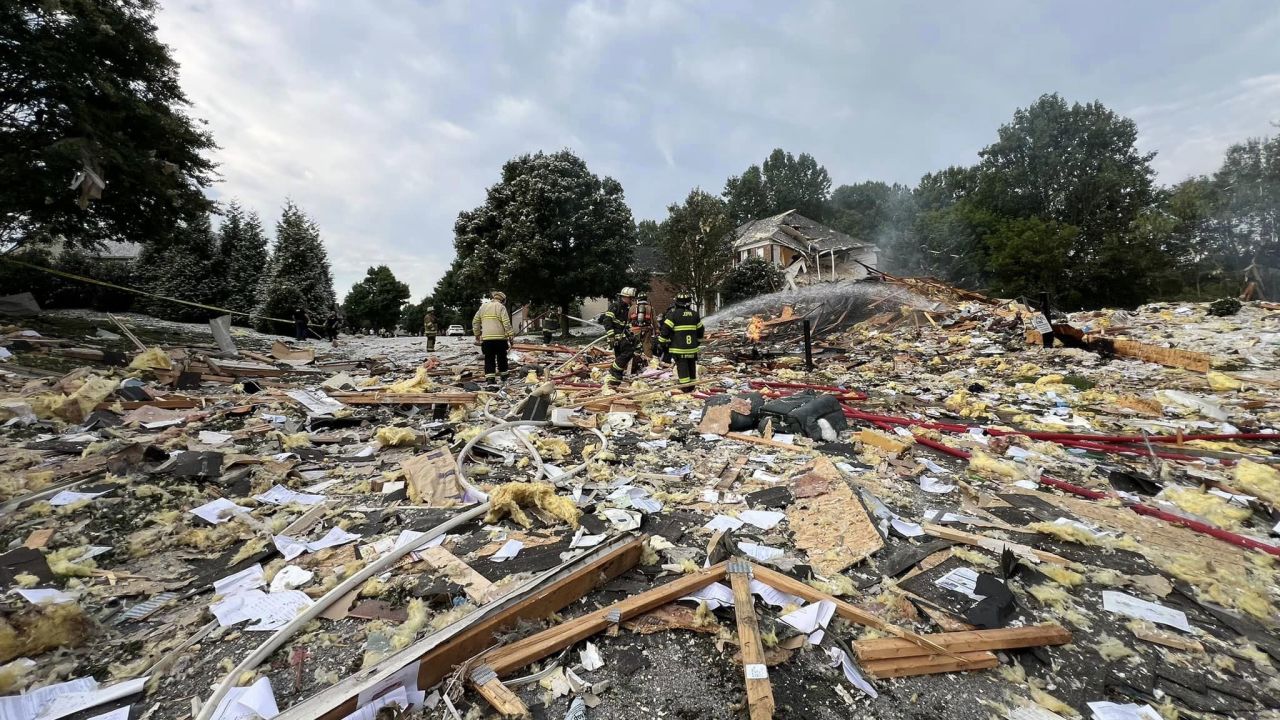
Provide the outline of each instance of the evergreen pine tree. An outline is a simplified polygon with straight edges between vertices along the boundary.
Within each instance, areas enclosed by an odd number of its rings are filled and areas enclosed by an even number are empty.
[[[146,245],[138,261],[141,284],[147,291],[166,297],[209,305],[217,305],[225,295],[225,275],[216,237],[207,216],[200,220],[175,229],[165,242]],[[219,313],[213,311],[154,298],[143,298],[140,310],[157,317],[185,321],[205,321]]]
[[[269,268],[261,279],[255,313],[259,329],[271,330],[273,323],[265,318],[291,319],[295,310],[300,307],[310,314],[313,323],[319,324],[336,303],[330,267],[317,225],[310,219],[291,201],[287,201],[276,228],[276,241]],[[290,328],[274,323],[276,332],[288,333]]]
[[[266,238],[257,214],[251,211],[246,211],[234,200],[229,206],[219,234],[219,248],[225,274],[225,295],[219,306],[247,313],[252,311],[257,303],[259,285],[269,266],[269,255]],[[243,322],[245,318],[239,315],[235,320]]]

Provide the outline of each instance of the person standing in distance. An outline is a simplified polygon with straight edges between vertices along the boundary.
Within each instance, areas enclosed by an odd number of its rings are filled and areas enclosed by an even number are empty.
[[[473,318],[472,325],[473,333],[481,347],[484,358],[484,368],[486,379],[492,383],[496,383],[500,375],[504,380],[508,371],[508,346],[513,337],[513,332],[510,316],[505,306],[505,293],[494,290],[489,301],[482,305]]]

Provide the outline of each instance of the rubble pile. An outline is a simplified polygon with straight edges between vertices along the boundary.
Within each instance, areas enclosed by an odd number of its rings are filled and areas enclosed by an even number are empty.
[[[467,339],[444,338],[429,357],[420,338],[345,338],[341,346],[288,344],[246,330],[149,323],[145,318],[47,313],[0,327],[0,586],[0,718],[639,718],[1280,718],[1277,556],[1280,552],[1280,373],[1280,305],[1163,304],[1044,318],[1025,303],[995,300],[929,280],[879,276],[872,282],[759,298],[712,318],[695,391],[684,394],[658,362],[614,392],[600,385],[609,357],[597,349],[518,342],[511,354],[517,373],[500,387],[480,385],[479,352]]]

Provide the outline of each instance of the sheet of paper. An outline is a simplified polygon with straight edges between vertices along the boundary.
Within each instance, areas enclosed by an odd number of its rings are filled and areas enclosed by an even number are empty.
[[[235,513],[249,513],[249,508],[242,507],[225,498],[219,498],[188,511],[212,524],[220,524],[229,520]]]
[[[976,595],[976,586],[978,575],[977,571],[968,567],[960,567],[952,570],[936,580],[934,584],[945,589],[962,594],[974,600],[982,600],[986,596]]]
[[[232,439],[232,435],[213,431],[202,430],[198,434],[198,438],[199,442],[206,445],[215,446],[221,445],[227,443]]]
[[[146,422],[141,422],[140,427],[147,429],[157,429],[174,426],[178,425],[185,422],[185,418],[171,418],[169,419],[165,419]]]
[[[776,589],[760,581],[752,579],[749,585],[750,591],[761,598],[765,603],[775,607],[799,606],[804,604],[804,599]]]
[[[874,687],[861,676],[849,655],[842,649],[838,647],[828,647],[826,651],[833,664],[840,666],[847,680],[855,687],[873,699],[877,698],[878,694]]]
[[[292,503],[309,506],[316,505],[325,502],[326,496],[316,494],[300,493],[286,487],[274,484],[269,490],[253,497],[261,502],[276,505],[284,505]]]
[[[597,647],[592,642],[587,641],[584,648],[580,653],[580,661],[584,669],[590,673],[604,666],[604,662]]]
[[[936,474],[944,474],[949,473],[949,471],[932,460],[928,458],[923,458],[920,462],[929,471]]]
[[[490,557],[490,560],[494,562],[502,562],[517,556],[523,547],[523,542],[518,540],[508,540],[501,548]]]
[[[269,720],[279,714],[269,678],[263,676],[250,686],[231,688],[216,708],[212,716],[213,720],[255,720],[262,718]]]
[[[744,525],[744,521],[722,514],[718,514],[705,524],[703,527],[712,531],[729,530],[736,530],[740,528]]]
[[[929,475],[922,475],[919,479],[919,487],[926,492],[936,494],[944,494],[949,493],[956,489],[956,485],[941,481]]]
[[[93,717],[88,720],[128,720],[132,705],[128,705]]]
[[[61,694],[51,702],[36,716],[37,720],[56,720],[97,706],[109,702],[142,692],[150,676],[143,677],[125,681],[104,687],[99,687],[89,691]]]
[[[61,683],[51,685],[18,695],[0,697],[0,720],[32,720],[47,706],[60,696],[90,692],[98,688],[98,682],[91,677],[84,677]]]
[[[593,547],[604,541],[608,536],[604,534],[594,535],[587,535],[585,528],[580,527],[575,534],[570,545],[570,549]]]
[[[1191,631],[1186,615],[1181,611],[1146,601],[1124,593],[1115,591],[1102,591],[1103,605],[1105,610],[1137,619],[1141,619],[1175,628],[1185,632]]]
[[[83,501],[91,500],[98,497],[106,494],[109,490],[100,492],[90,493],[85,493],[67,490],[63,490],[48,500],[49,504],[56,507],[69,505]]]
[[[213,582],[214,590],[217,595],[227,596],[261,586],[265,583],[263,569],[259,562],[241,571],[220,579]]]
[[[270,584],[269,589],[272,594],[298,588],[309,582],[314,576],[313,572],[294,565],[286,565],[277,572]]]
[[[905,537],[917,537],[925,534],[923,527],[919,524],[904,520],[894,514],[890,521],[894,529]]]
[[[29,602],[36,605],[47,604],[60,604],[75,601],[76,597],[57,589],[39,588],[31,589],[18,589],[16,592],[22,597]]]
[[[345,544],[361,539],[360,535],[347,532],[336,526],[331,528],[323,537],[318,540],[306,543],[307,549],[312,552],[331,547],[339,546]]]
[[[815,603],[811,603],[780,617],[781,621],[809,636],[810,643],[817,645],[821,643],[824,636],[825,629],[830,621],[834,617],[836,606],[834,602],[827,600],[823,600]]]
[[[773,528],[782,520],[786,517],[784,512],[777,511],[757,510],[746,510],[739,513],[738,519],[742,521],[750,524],[763,530],[768,530]]]
[[[379,710],[390,705],[395,705],[403,709],[408,708],[410,704],[408,692],[403,686],[399,686],[387,693],[363,705],[354,712],[346,716],[342,720],[376,720]]]
[[[682,598],[681,600],[705,601],[709,610],[714,610],[726,606],[731,606],[735,603],[732,589],[722,583],[714,582]]]
[[[300,403],[314,415],[329,415],[342,410],[345,406],[340,402],[330,397],[321,390],[313,390],[295,389],[286,391],[286,395]]]
[[[306,543],[286,535],[278,535],[273,537],[273,541],[276,548],[282,555],[286,561],[290,561],[306,552],[308,548]]]
[[[782,549],[760,544],[745,542],[739,542],[738,547],[743,553],[756,560],[761,562],[765,562],[781,556],[785,553]]]
[[[266,595],[262,590],[250,589],[227,596],[211,604],[209,609],[219,622],[220,626],[227,627],[246,620],[256,619],[251,609],[262,602]]]
[[[1161,720],[1161,715],[1153,708],[1148,705],[1126,704],[1120,704],[1100,701],[1087,703],[1094,720]]]

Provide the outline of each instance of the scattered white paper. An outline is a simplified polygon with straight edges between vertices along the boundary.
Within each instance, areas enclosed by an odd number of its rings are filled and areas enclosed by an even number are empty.
[[[128,705],[103,714],[97,715],[88,720],[129,720],[129,716],[132,706]]]
[[[281,628],[314,603],[306,594],[296,590],[265,594],[258,602],[246,605],[245,612],[253,614],[251,618],[258,621],[244,629],[251,631],[269,631]]]
[[[1161,720],[1162,715],[1148,705],[1126,704],[1120,704],[1099,701],[1087,703],[1094,720]]]
[[[232,435],[213,431],[202,430],[198,434],[198,439],[201,444],[216,446],[224,444],[228,442],[232,439]]]
[[[703,489],[700,501],[712,504],[719,504],[720,495],[719,491],[712,489]]]
[[[300,493],[280,485],[273,485],[269,490],[253,497],[261,502],[275,505],[298,504],[308,506],[313,506],[325,502],[326,496],[316,494]]]
[[[379,710],[390,705],[396,705],[402,708],[410,708],[411,702],[407,690],[402,686],[398,686],[385,694],[378,697],[358,708],[355,712],[345,716],[343,720],[376,720]]]
[[[760,581],[752,579],[749,584],[750,591],[761,598],[765,603],[775,607],[799,606],[804,604],[804,599],[776,589]]]
[[[715,610],[721,607],[734,605],[734,597],[732,589],[722,583],[714,582],[680,599],[685,600],[701,601],[706,603],[709,610]]]
[[[110,492],[110,490],[92,493],[85,493],[67,490],[63,490],[55,495],[48,501],[50,505],[57,507],[69,505],[83,501],[91,500]]]
[[[874,687],[861,676],[849,655],[839,647],[830,647],[825,649],[833,665],[839,665],[843,671],[846,678],[852,685],[873,699],[878,698],[878,694]]]
[[[705,524],[703,527],[713,531],[732,530],[736,530],[742,527],[744,523],[743,521],[723,514],[718,514]]]
[[[36,720],[55,720],[143,691],[149,676],[124,681],[105,687],[96,687],[91,690],[61,694],[55,698],[36,716]]]
[[[761,469],[756,469],[751,476],[753,479],[772,484],[775,484],[781,482],[783,478],[779,476],[767,472]]]
[[[40,688],[18,695],[0,697],[0,720],[29,720],[36,717],[41,711],[58,697],[71,694],[91,692],[97,689],[99,683],[90,676],[77,679]]]
[[[940,474],[945,474],[949,472],[946,468],[942,467],[932,460],[928,458],[924,458],[919,462],[928,470],[933,473]]]
[[[523,542],[518,540],[508,540],[501,548],[490,557],[491,562],[502,562],[512,558],[516,557],[523,547]]]
[[[352,454],[350,457],[364,458],[371,457],[375,454],[375,449],[371,446],[367,445],[360,450]]]
[[[781,616],[780,620],[808,636],[810,642],[815,645],[821,643],[825,633],[825,629],[830,621],[834,617],[836,606],[834,602],[827,600],[822,600],[804,606],[794,611]]]
[[[299,566],[287,565],[278,571],[271,581],[269,588],[272,593],[295,589],[304,585],[314,577],[314,573]]]
[[[952,570],[936,580],[934,584],[945,589],[962,594],[974,600],[981,600],[986,597],[976,594],[976,585],[978,577],[977,571],[968,567],[960,567]]]
[[[619,532],[627,532],[633,530],[638,529],[641,523],[641,516],[639,513],[613,508],[609,508],[602,511],[606,518],[614,529]]]
[[[1137,619],[1141,619],[1175,628],[1185,632],[1191,632],[1185,613],[1181,611],[1154,603],[1148,602],[1124,593],[1115,591],[1103,591],[1103,605],[1105,610]]]
[[[571,542],[570,549],[579,548],[594,547],[602,542],[606,539],[607,535],[603,534],[595,535],[587,535],[584,527],[579,528]]]
[[[323,537],[318,540],[309,542],[306,545],[308,550],[312,552],[316,552],[322,549],[343,545],[360,539],[360,535],[347,532],[336,526],[331,528]]]
[[[753,510],[748,510],[738,513],[739,520],[750,524],[763,530],[768,530],[773,528],[782,520],[786,517],[783,512],[775,511]]]
[[[589,641],[587,641],[584,648],[580,653],[580,660],[583,667],[586,671],[591,672],[596,670],[604,666],[604,661],[600,655],[597,647]]]
[[[936,494],[944,494],[949,493],[956,489],[956,485],[941,481],[929,475],[922,475],[919,479],[919,487],[926,492]]]
[[[286,561],[291,561],[309,550],[306,543],[285,535],[275,535],[273,539],[274,544],[277,549],[282,555]]]
[[[220,524],[227,521],[236,513],[249,513],[249,508],[242,507],[225,498],[219,498],[188,511],[212,524]]]
[[[760,544],[745,542],[739,542],[738,547],[743,553],[756,560],[761,562],[765,562],[784,555],[784,550]]]
[[[26,600],[31,603],[36,605],[51,604],[60,604],[74,601],[76,597],[57,589],[37,588],[31,589],[18,589],[16,592]]]
[[[919,524],[904,520],[894,514],[890,521],[893,528],[905,537],[917,537],[925,534],[923,527]]]
[[[1021,488],[1029,490],[1039,490],[1039,485],[1037,482],[1029,480],[1019,480],[1014,482],[1014,485]]]
[[[247,590],[260,587],[265,583],[262,564],[255,564],[241,571],[213,582],[214,590],[217,595],[228,596]]]
[[[157,429],[174,426],[178,425],[185,422],[185,418],[171,418],[169,419],[158,420],[147,422],[141,422],[140,427],[147,429]]]
[[[346,407],[340,402],[333,399],[321,390],[310,391],[302,389],[286,390],[286,395],[303,405],[314,415],[330,415]]]
[[[279,712],[268,677],[263,676],[250,686],[231,688],[216,708],[212,716],[213,720],[256,720],[260,718],[269,720],[279,714]]]

